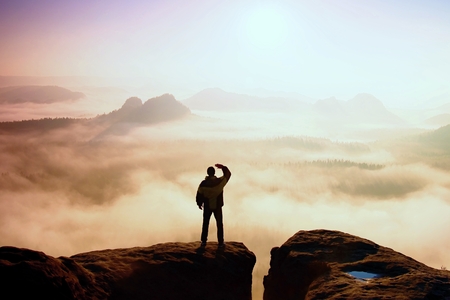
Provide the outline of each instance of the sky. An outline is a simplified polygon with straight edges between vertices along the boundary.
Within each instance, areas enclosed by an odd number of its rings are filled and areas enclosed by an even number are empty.
[[[348,0],[292,1],[288,0],[272,1],[228,1],[204,0],[188,1],[170,0],[166,1],[46,0],[5,0],[0,2],[0,76],[90,76],[149,79],[198,91],[204,88],[217,87],[236,92],[260,88],[276,91],[297,92],[313,98],[325,98],[333,96],[346,100],[361,92],[371,93],[390,106],[414,104],[450,91],[450,2],[440,0],[420,1]]]

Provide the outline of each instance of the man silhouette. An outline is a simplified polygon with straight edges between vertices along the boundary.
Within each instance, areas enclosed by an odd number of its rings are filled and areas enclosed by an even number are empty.
[[[219,247],[223,247],[224,245],[223,219],[222,210],[222,206],[224,205],[223,196],[223,189],[227,183],[231,176],[231,173],[227,167],[221,164],[215,164],[216,167],[222,170],[223,176],[218,179],[215,175],[215,171],[214,167],[208,167],[206,178],[199,185],[196,196],[196,201],[199,209],[203,209],[203,220],[201,238],[201,246],[205,247],[208,235],[209,224],[211,216],[213,213],[216,220],[217,230],[217,236]]]

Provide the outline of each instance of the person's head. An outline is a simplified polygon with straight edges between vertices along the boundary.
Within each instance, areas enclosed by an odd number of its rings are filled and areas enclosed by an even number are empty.
[[[215,175],[215,171],[214,167],[210,166],[209,168],[208,166],[207,173],[209,176],[213,176]]]

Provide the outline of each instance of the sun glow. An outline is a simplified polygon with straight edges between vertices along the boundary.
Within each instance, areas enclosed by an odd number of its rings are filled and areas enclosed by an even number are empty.
[[[254,46],[261,49],[274,49],[282,45],[286,39],[288,34],[288,27],[285,14],[273,7],[264,7],[253,12],[250,16],[247,23],[247,35],[250,43]]]

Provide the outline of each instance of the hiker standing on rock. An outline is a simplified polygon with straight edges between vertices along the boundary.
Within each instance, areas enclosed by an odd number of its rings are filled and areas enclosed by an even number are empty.
[[[223,196],[223,189],[231,177],[231,173],[227,167],[221,164],[215,164],[216,167],[222,170],[223,176],[218,179],[215,175],[215,170],[213,166],[208,167],[206,178],[199,185],[196,196],[196,201],[199,209],[203,209],[203,221],[201,237],[201,245],[205,247],[208,235],[209,224],[211,216],[213,213],[216,220],[217,228],[217,237],[220,248],[224,246],[223,220],[222,207],[224,205]]]

